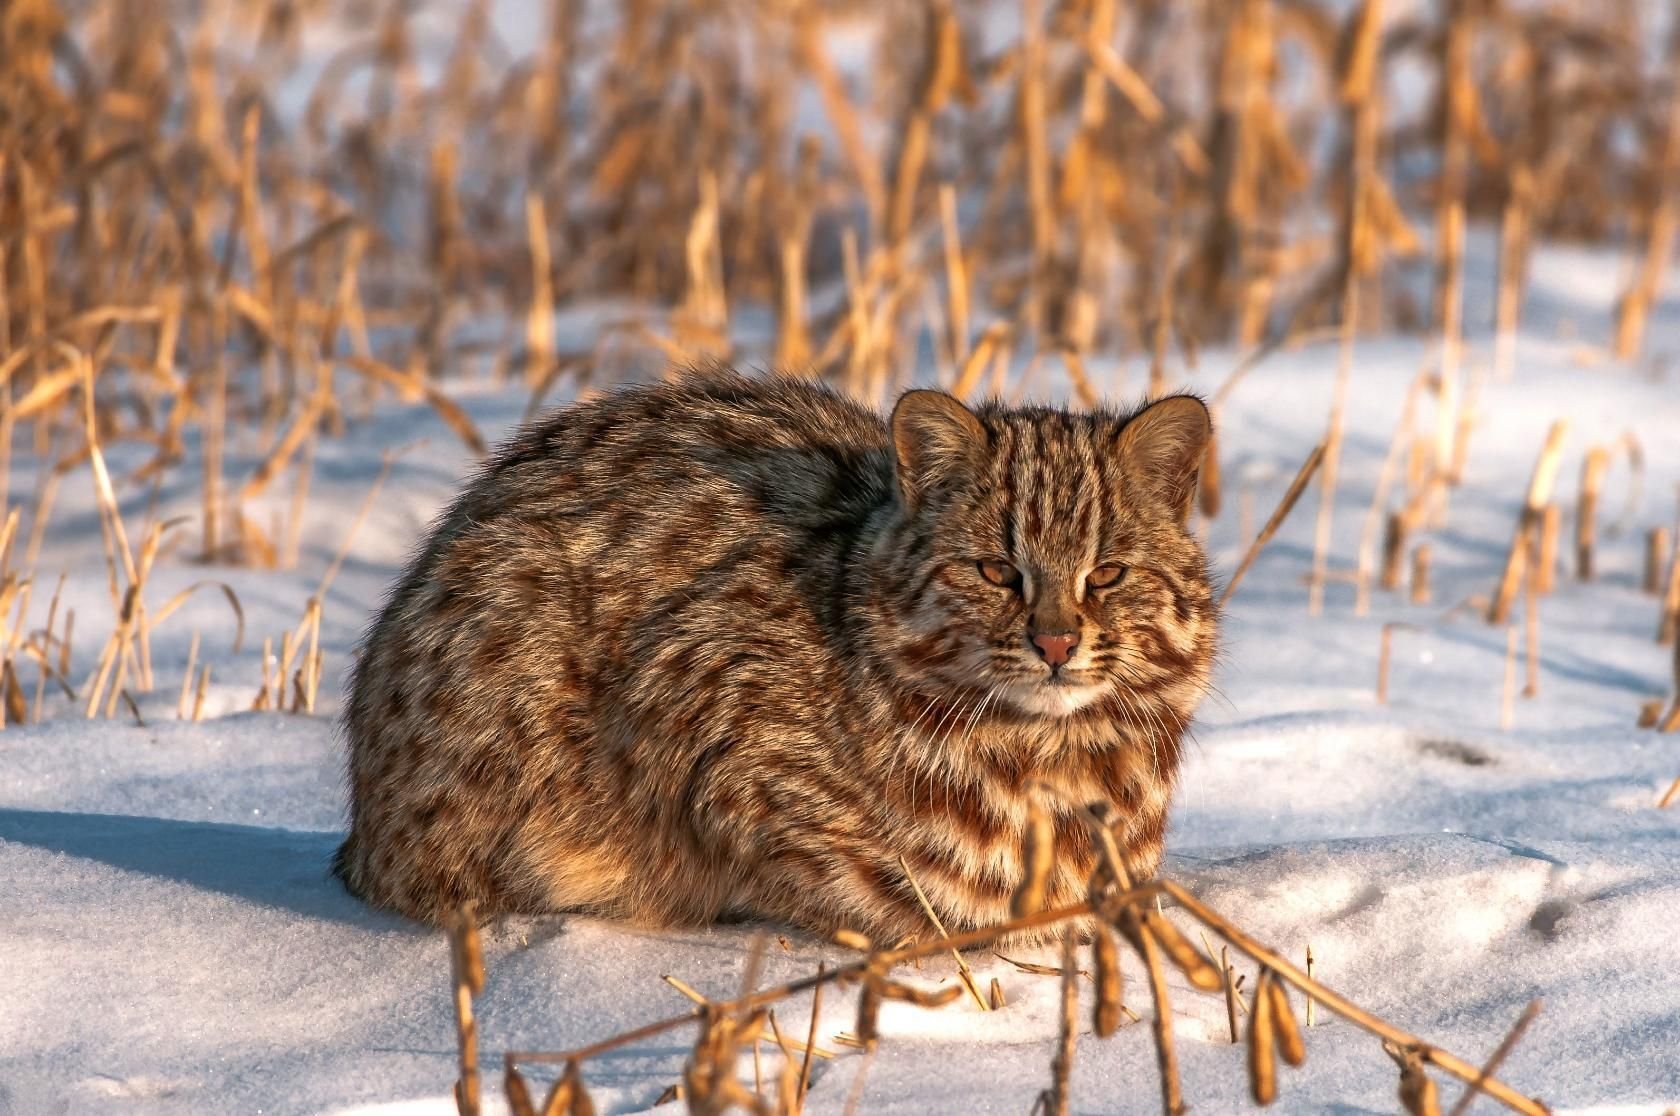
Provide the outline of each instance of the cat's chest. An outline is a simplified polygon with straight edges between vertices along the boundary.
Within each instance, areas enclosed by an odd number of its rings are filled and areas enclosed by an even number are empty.
[[[1061,722],[985,724],[959,735],[929,731],[919,726],[903,726],[896,753],[931,786],[948,788],[947,796],[960,808],[1012,833],[1021,831],[1035,802],[1055,813],[1101,801],[1131,815],[1156,813],[1166,808],[1175,781],[1176,765],[1155,737],[1132,726],[1095,719],[1078,721],[1067,719]]]

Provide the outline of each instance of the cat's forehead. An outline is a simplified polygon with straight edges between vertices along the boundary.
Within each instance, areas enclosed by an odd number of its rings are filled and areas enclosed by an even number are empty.
[[[949,526],[975,545],[989,545],[1005,553],[1045,559],[1088,556],[1088,552],[1118,543],[1136,532],[1144,509],[1137,500],[1143,494],[1125,478],[1117,445],[1125,419],[1109,414],[1072,413],[1046,409],[997,409],[981,410],[978,415],[988,432],[987,460],[966,503]]]
[[[988,432],[994,453],[1019,462],[1052,461],[1068,457],[1096,460],[1112,455],[1115,443],[1124,424],[1124,419],[1105,413],[1078,413],[1049,408],[993,408],[982,409],[977,415]]]
[[[994,498],[1022,508],[1035,526],[1053,527],[1069,518],[1102,513],[1117,514],[1130,499],[1118,444],[1124,421],[1109,415],[1030,410],[1005,412],[983,417],[990,433],[991,467],[988,471]]]

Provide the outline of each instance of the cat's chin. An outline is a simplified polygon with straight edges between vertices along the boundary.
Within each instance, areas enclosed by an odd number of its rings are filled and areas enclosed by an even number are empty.
[[[1104,686],[1063,682],[1031,681],[1012,684],[1008,692],[1009,701],[1022,711],[1043,716],[1062,717],[1071,715],[1099,700],[1105,692]]]

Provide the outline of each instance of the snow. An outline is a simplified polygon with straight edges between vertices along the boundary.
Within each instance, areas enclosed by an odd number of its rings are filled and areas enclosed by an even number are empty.
[[[1322,979],[1393,1023],[1479,1063],[1533,997],[1544,1007],[1500,1076],[1566,1112],[1657,1112],[1680,1098],[1680,989],[1671,944],[1680,920],[1680,810],[1657,811],[1654,800],[1680,769],[1680,745],[1632,725],[1639,703],[1669,693],[1669,652],[1653,642],[1657,604],[1637,587],[1643,528],[1672,521],[1680,402],[1651,368],[1578,361],[1581,337],[1559,340],[1553,313],[1521,338],[1515,381],[1487,384],[1465,482],[1435,545],[1435,604],[1378,593],[1370,616],[1353,615],[1351,587],[1332,584],[1322,618],[1305,609],[1316,488],[1312,489],[1233,598],[1218,685],[1197,726],[1170,838],[1170,872],[1250,932],[1298,961],[1311,943]],[[205,569],[186,560],[190,539],[160,564],[147,598],[156,604],[207,575],[232,583],[248,616],[246,645],[232,651],[232,612],[218,593],[201,593],[154,634],[158,690],[138,702],[143,719],[87,720],[65,698],[48,699],[46,720],[0,734],[0,949],[8,974],[0,1019],[0,1112],[449,1112],[455,1053],[444,936],[362,907],[325,870],[344,823],[340,744],[332,720],[350,647],[406,553],[472,461],[462,444],[425,408],[391,403],[342,439],[322,443],[296,570]],[[722,998],[738,988],[751,928],[656,933],[559,917],[502,921],[486,931],[488,982],[478,1008],[493,1112],[500,1051],[568,1048],[687,1008],[662,974]],[[983,985],[998,977],[1009,1006],[988,1015],[961,1001],[936,1013],[890,1004],[872,1060],[832,1042],[852,1026],[850,993],[827,997],[818,1035],[839,1057],[818,1064],[810,1111],[838,1114],[857,1086],[864,1112],[1024,1112],[1046,1080],[1057,1020],[1057,984],[981,951],[969,959]],[[1491,590],[1540,440],[1553,419],[1572,420],[1558,496],[1569,507],[1582,453],[1631,431],[1645,449],[1646,475],[1628,530],[1602,540],[1598,581],[1562,579],[1541,605],[1540,694],[1517,701],[1513,728],[1499,728],[1505,635],[1455,603]],[[1243,550],[1235,508],[1246,486],[1257,518],[1268,512],[1324,423],[1335,349],[1322,345],[1270,357],[1221,409],[1228,510],[1208,528],[1212,559],[1227,576]],[[315,717],[253,712],[261,638],[294,626],[378,470],[381,450],[424,439],[399,460],[325,602],[326,681]],[[1407,382],[1430,353],[1419,340],[1369,339],[1358,349],[1333,555],[1348,564]],[[1372,1038],[1320,1010],[1305,1069],[1284,1073],[1283,1104],[1288,1111],[1393,1111],[1395,1074]],[[66,478],[38,568],[44,581],[66,571],[65,603],[79,615],[74,680],[90,673],[111,616],[86,469]],[[1243,1049],[1227,1042],[1223,1002],[1177,985],[1174,1020],[1189,1102],[1204,1113],[1247,1108]],[[1073,1077],[1077,1112],[1153,1112],[1159,1106],[1148,1027],[1133,1024],[1105,1043],[1083,1035]],[[586,1074],[604,1112],[643,1112],[679,1076],[689,1036],[679,1031],[589,1063]],[[1618,262],[1573,251],[1539,259],[1537,295],[1597,323]],[[488,436],[504,434],[524,409],[523,393],[467,381],[451,390]],[[788,980],[846,956],[841,948],[791,933],[768,951],[764,981]],[[195,628],[214,675],[204,722],[178,721],[175,695]],[[1374,701],[1378,634],[1397,620],[1389,704]],[[154,516],[192,513],[198,492],[183,480],[160,491]],[[1212,391],[1236,356],[1211,352],[1189,385]],[[1619,517],[1630,478],[1619,461],[1607,486],[1605,521]],[[777,1012],[784,1033],[803,1035],[810,1010],[802,998]],[[33,464],[19,457],[11,480],[14,503],[33,492]],[[123,491],[130,529],[144,520],[147,492]],[[1140,972],[1130,960],[1128,1003],[1148,1017]],[[1113,391],[1139,370],[1095,367]],[[954,979],[945,960],[926,963],[922,980]],[[254,463],[252,447],[235,447],[231,476]],[[35,593],[29,622],[43,623],[47,593]],[[113,448],[117,476],[141,459]],[[1653,336],[1673,342],[1673,307]]]
[[[1645,527],[1675,522],[1680,304],[1672,295],[1653,310],[1650,359],[1625,365],[1600,357],[1627,262],[1599,248],[1540,248],[1512,383],[1486,383],[1465,477],[1445,529],[1434,533],[1434,604],[1377,592],[1370,616],[1354,616],[1351,587],[1333,583],[1321,618],[1305,609],[1317,488],[1311,489],[1232,599],[1216,690],[1198,721],[1170,833],[1168,872],[1255,936],[1299,962],[1310,943],[1323,980],[1394,1024],[1480,1063],[1534,997],[1544,1007],[1499,1076],[1564,1113],[1656,1114],[1680,1102],[1680,807],[1659,812],[1655,799],[1680,772],[1680,739],[1634,728],[1640,703],[1672,696],[1671,653],[1653,641],[1658,605],[1637,587]],[[0,1112],[447,1114],[456,1056],[445,937],[362,906],[326,872],[346,816],[335,716],[351,648],[406,555],[474,462],[459,440],[426,406],[390,402],[318,449],[295,570],[208,569],[191,561],[193,526],[161,558],[146,595],[152,608],[207,576],[229,582],[246,612],[246,641],[235,651],[231,609],[215,591],[198,593],[152,636],[158,689],[137,697],[141,719],[92,720],[49,691],[45,720],[0,734]],[[688,1008],[662,974],[721,998],[738,991],[753,928],[655,933],[579,918],[507,919],[486,928],[487,985],[477,1005],[490,1111],[502,1111],[496,1072],[501,1051],[569,1048]],[[838,1055],[816,1065],[809,1111],[891,1113],[1024,1113],[1049,1079],[1059,984],[981,950],[968,958],[982,986],[1000,980],[1009,1006],[984,1015],[963,999],[935,1013],[888,1003],[871,1059],[832,1041],[851,1026],[855,992],[826,996],[818,1042]],[[1512,728],[1499,727],[1506,635],[1458,603],[1491,592],[1542,437],[1556,418],[1572,422],[1557,493],[1570,526],[1582,454],[1632,432],[1647,460],[1638,502],[1617,533],[1631,479],[1621,458],[1609,475],[1596,582],[1563,578],[1541,604],[1540,693],[1517,701]],[[1207,530],[1214,566],[1228,577],[1246,546],[1239,505],[1264,518],[1323,429],[1336,361],[1332,344],[1275,354],[1249,374],[1219,411],[1227,508]],[[1419,338],[1369,338],[1357,349],[1332,556],[1348,567],[1408,382],[1434,355]],[[59,570],[78,620],[72,681],[82,685],[113,622],[88,469],[66,474],[38,565],[28,625],[40,627]],[[314,717],[252,712],[262,639],[295,627],[377,475],[383,450],[405,446],[324,601],[322,701]],[[1303,1070],[1283,1071],[1281,1111],[1394,1112],[1395,1071],[1372,1037],[1320,1010]],[[1174,979],[1174,1023],[1189,1105],[1204,1114],[1248,1110],[1244,1048],[1228,1043],[1223,1002]],[[1072,1080],[1075,1112],[1152,1113],[1160,1108],[1149,1027],[1132,1024],[1105,1042],[1082,1034]],[[585,1073],[601,1112],[645,1112],[680,1073],[692,1034],[684,1029],[588,1063]],[[1490,359],[1492,234],[1472,229],[1466,283],[1472,366]],[[447,389],[490,440],[520,420],[525,393],[468,379]],[[766,951],[764,983],[793,979],[849,954],[791,931]],[[202,723],[176,719],[176,696],[194,631],[214,672]],[[156,492],[154,520],[197,513],[197,445],[189,435],[187,459]],[[1091,363],[1098,386],[1125,398],[1141,390],[1143,364]],[[565,307],[559,331],[580,336],[636,307]],[[1389,703],[1374,700],[1379,632],[1396,621]],[[1185,384],[1212,393],[1239,355],[1211,350]],[[31,506],[38,464],[19,450],[10,474],[10,504]],[[131,539],[148,516],[152,493],[132,484],[119,492]],[[495,5],[501,41],[528,39],[529,10]],[[784,1034],[806,1033],[808,997],[777,1009]],[[259,458],[255,445],[232,444],[228,476],[246,477]],[[107,449],[117,478],[145,462],[144,446]],[[1148,1018],[1140,968],[1128,957],[1127,1003]],[[933,983],[955,979],[945,958],[911,975]],[[280,484],[255,518],[287,504]]]

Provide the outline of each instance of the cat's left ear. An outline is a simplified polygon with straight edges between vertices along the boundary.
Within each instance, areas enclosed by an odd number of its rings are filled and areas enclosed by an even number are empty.
[[[1212,432],[1211,416],[1204,402],[1192,395],[1174,395],[1154,403],[1130,419],[1121,431],[1117,445],[1120,463],[1128,481],[1139,482],[1166,502],[1179,526],[1186,524],[1197,488],[1198,476]]]
[[[912,390],[900,397],[892,413],[890,424],[895,455],[895,471],[904,505],[914,509],[928,492],[979,466],[989,438],[979,418],[954,396],[938,390]]]

